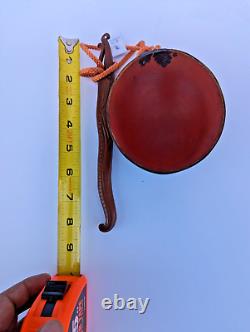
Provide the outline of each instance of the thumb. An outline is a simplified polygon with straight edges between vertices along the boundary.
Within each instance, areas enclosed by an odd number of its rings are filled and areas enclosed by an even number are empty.
[[[51,320],[45,324],[39,331],[40,332],[63,332],[63,328],[60,322],[56,320]]]

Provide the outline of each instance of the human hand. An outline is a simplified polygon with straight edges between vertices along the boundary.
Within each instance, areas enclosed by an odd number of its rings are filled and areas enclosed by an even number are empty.
[[[18,314],[29,308],[45,284],[50,278],[50,275],[46,274],[40,274],[25,279],[17,284],[8,289],[0,294],[0,332],[15,332],[20,331],[21,325],[17,320]],[[61,325],[58,321],[53,320],[49,322],[42,327],[39,332],[63,332],[63,329]]]

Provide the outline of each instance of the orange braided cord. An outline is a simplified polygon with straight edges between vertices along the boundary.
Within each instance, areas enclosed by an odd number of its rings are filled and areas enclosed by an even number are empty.
[[[102,68],[104,67],[102,63],[90,50],[90,48],[92,49],[99,50],[99,48],[94,46],[95,45],[89,45],[81,43],[80,46],[83,51],[95,62],[98,67],[102,67]]]
[[[122,66],[137,52],[137,55],[139,55],[146,51],[150,51],[152,50],[159,49],[161,45],[151,46],[147,46],[144,41],[140,41],[135,45],[133,46],[127,45],[126,48],[129,52],[125,54],[123,58],[118,62],[114,62],[114,64],[108,68],[104,70],[104,66],[102,62],[90,51],[90,49],[99,51],[102,49],[99,47],[94,45],[81,43],[80,46],[83,51],[96,63],[97,67],[93,67],[81,69],[80,71],[80,75],[84,77],[91,77],[91,79],[95,82],[97,82],[105,77],[106,77],[117,70]]]
[[[87,77],[93,77],[93,78],[98,75],[104,72],[104,69],[99,67],[88,67],[90,68],[85,68],[80,70],[80,76]]]

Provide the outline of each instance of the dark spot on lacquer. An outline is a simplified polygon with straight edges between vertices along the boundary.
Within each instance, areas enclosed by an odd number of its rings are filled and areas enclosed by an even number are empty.
[[[171,63],[173,57],[177,56],[177,54],[175,51],[174,53],[167,49],[161,49],[153,51],[143,53],[139,58],[139,64],[143,65],[143,66],[150,62],[152,55],[154,59],[156,63],[157,63],[163,67],[165,67],[169,64]]]
[[[172,52],[166,49],[167,50],[163,50],[155,51],[153,55],[153,56],[156,62],[162,66],[162,67],[166,67],[167,65],[171,63],[172,57]]]
[[[142,54],[139,58],[139,64],[143,65],[143,66],[150,61],[150,60],[152,56],[152,52],[148,53],[150,52],[146,52]]]

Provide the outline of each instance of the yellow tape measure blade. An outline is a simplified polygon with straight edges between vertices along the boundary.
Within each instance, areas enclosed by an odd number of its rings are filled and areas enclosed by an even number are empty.
[[[80,153],[81,149],[80,140],[80,55],[79,39],[68,39],[60,37],[58,41],[59,53],[59,160],[58,193],[58,275],[80,275],[80,237],[81,215],[81,158]]]

